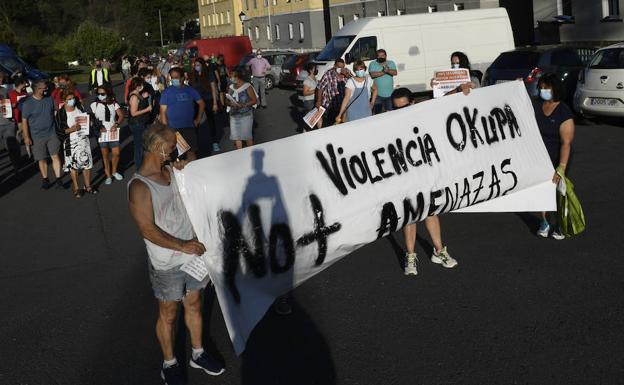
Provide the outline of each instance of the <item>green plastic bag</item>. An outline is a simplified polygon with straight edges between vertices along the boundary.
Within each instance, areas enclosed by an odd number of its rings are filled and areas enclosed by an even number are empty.
[[[580,203],[574,191],[574,187],[571,181],[563,175],[559,174],[561,179],[557,187],[557,215],[561,233],[567,237],[571,237],[579,234],[584,231],[586,223],[583,211]]]

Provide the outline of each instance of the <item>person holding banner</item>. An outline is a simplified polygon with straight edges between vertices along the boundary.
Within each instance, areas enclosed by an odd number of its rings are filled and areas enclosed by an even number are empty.
[[[556,169],[552,179],[553,183],[558,184],[568,165],[571,151],[571,145],[574,138],[575,128],[572,111],[562,100],[564,94],[561,82],[557,75],[553,73],[547,73],[540,78],[538,85],[540,100],[534,102],[535,117],[546,148],[553,165]],[[548,213],[542,211],[541,216],[542,220],[536,235],[544,238],[548,237],[551,229],[551,225],[548,220]],[[550,237],[557,240],[562,240],[566,238],[560,230],[557,224]]]
[[[101,135],[98,141],[102,157],[102,161],[106,178],[104,184],[108,185],[112,184],[113,176],[117,181],[121,181],[123,177],[118,171],[118,165],[120,156],[119,137],[119,130],[124,119],[124,113],[119,104],[115,101],[114,94],[105,87],[98,87],[96,90],[96,101],[91,103],[90,107],[95,117],[101,124]],[[112,159],[108,156],[112,153]]]
[[[83,195],[83,190],[79,188],[78,177],[78,172],[82,170],[84,185],[84,192],[91,194],[96,194],[97,192],[91,185],[91,171],[93,164],[92,156],[88,134],[88,123],[86,129],[80,121],[80,117],[87,117],[81,106],[72,89],[65,89],[61,94],[63,104],[57,115],[57,132],[63,144],[64,162],[64,172],[70,172],[74,197],[79,198]]]
[[[475,72],[471,70],[471,66],[468,58],[466,54],[460,51],[456,51],[451,54],[451,69],[467,69],[470,74],[470,81],[462,84],[458,86],[454,89],[446,93],[445,95],[449,95],[457,93],[462,92],[467,95],[471,89],[480,88],[480,80],[476,75],[475,77]],[[436,83],[437,84],[434,77],[431,81],[432,89]]]
[[[447,247],[443,245],[440,220],[436,214],[425,218],[425,226],[431,238],[434,247],[431,261],[447,268],[451,268],[457,266],[457,261],[448,254]],[[415,250],[416,245],[417,225],[415,222],[404,226],[403,232],[406,248],[406,259],[404,269],[404,275],[417,275],[417,269],[416,265],[417,257]],[[410,90],[406,88],[399,88],[394,91],[391,96],[394,109],[399,109],[407,107],[415,103]]]
[[[147,249],[150,279],[155,297],[158,301],[159,315],[156,325],[156,333],[164,358],[161,375],[168,385],[185,383],[182,368],[174,354],[174,339],[176,319],[180,301],[183,306],[186,325],[191,337],[192,355],[189,363],[192,368],[200,369],[211,375],[220,375],[225,371],[224,363],[210,356],[203,348],[203,327],[201,292],[209,282],[208,274],[203,280],[198,280],[182,269],[184,265],[202,256],[207,249],[197,239],[179,192],[172,168],[168,163],[174,160],[172,154],[176,149],[176,134],[171,128],[156,122],[145,133],[143,144],[146,150],[143,162],[128,184],[128,195],[130,212],[142,235]],[[187,161],[174,161],[172,165],[180,170],[186,165]]]
[[[372,116],[372,109],[376,101],[377,95],[377,86],[366,71],[366,66],[363,61],[359,60],[354,63],[353,68],[355,75],[346,82],[345,96],[342,103],[339,114],[336,118],[336,123],[341,123],[345,121],[352,121],[367,117]]]
[[[253,108],[257,103],[257,97],[253,87],[248,83],[243,80],[241,71],[235,70],[231,72],[231,84],[226,98],[230,116],[230,138],[234,143],[237,150],[243,148],[243,140],[247,146],[253,146],[253,134],[252,130],[253,124]]]

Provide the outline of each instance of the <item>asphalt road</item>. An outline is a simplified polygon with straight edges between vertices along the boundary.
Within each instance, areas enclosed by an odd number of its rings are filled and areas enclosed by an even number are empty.
[[[624,136],[623,126],[586,122],[578,124],[571,174],[588,222],[587,231],[574,239],[558,242],[533,236],[538,221],[530,214],[446,214],[442,218],[444,240],[459,264],[455,269],[445,269],[428,261],[431,248],[426,232],[420,227],[418,277],[404,277],[399,260],[404,252],[400,233],[365,246],[294,290],[294,314],[283,318],[270,311],[254,332],[242,357],[234,356],[218,304],[206,295],[206,346],[221,353],[227,364],[226,373],[217,378],[189,371],[189,384],[302,385],[469,384],[622,384],[624,373],[623,337],[624,323],[624,244],[620,219],[624,194],[620,154]],[[8,161],[4,150],[0,154],[0,384],[162,384],[158,374],[162,359],[155,336],[156,305],[148,280],[145,247],[127,211],[125,181],[101,187],[99,195],[73,199],[70,190],[41,191],[34,167],[25,169],[33,177],[19,184],[6,177]],[[261,142],[296,134],[288,101],[291,91],[275,90],[269,94],[270,109],[257,111],[256,139]],[[188,359],[188,339],[180,332],[178,360]],[[126,138],[121,161],[128,165],[132,158],[132,142]],[[102,183],[101,162],[95,165],[96,182]],[[224,150],[231,150],[231,144],[224,138]],[[135,170],[131,167],[125,170],[126,179]]]

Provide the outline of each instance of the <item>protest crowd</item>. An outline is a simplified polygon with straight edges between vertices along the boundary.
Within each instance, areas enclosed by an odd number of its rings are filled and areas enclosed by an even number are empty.
[[[113,90],[110,61],[97,58],[89,75],[89,95],[80,93],[69,75],[57,76],[51,84],[44,81],[30,81],[18,75],[7,80],[0,71],[0,101],[9,100],[11,110],[0,117],[0,138],[9,155],[17,179],[23,166],[22,146],[37,164],[41,180],[41,189],[65,189],[64,175],[69,174],[71,193],[76,199],[98,193],[91,172],[98,151],[104,171],[104,187],[124,180],[123,171],[130,167],[120,163],[120,141],[124,129],[132,138],[135,173],[128,178],[130,211],[144,239],[149,257],[149,275],[159,306],[159,318],[155,328],[164,358],[162,375],[168,385],[184,383],[181,367],[173,352],[174,325],[180,301],[183,306],[193,349],[189,365],[213,375],[224,373],[225,364],[203,350],[200,291],[208,285],[208,278],[198,281],[179,268],[197,255],[202,255],[206,249],[196,238],[176,187],[171,167],[182,168],[189,162],[220,153],[220,133],[228,130],[235,149],[254,145],[254,115],[256,108],[269,108],[263,77],[271,68],[259,49],[246,68],[227,69],[222,55],[193,58],[169,55],[154,62],[144,55],[131,62],[127,56],[122,59],[123,99],[118,101]],[[300,77],[302,88],[298,96],[302,103],[302,116],[323,109],[318,120],[305,122],[303,133],[349,122],[409,106],[417,102],[408,88],[395,88],[394,79],[399,72],[390,52],[379,49],[375,60],[368,65],[358,59],[349,67],[341,58],[319,78],[315,63],[308,64]],[[561,86],[556,76],[546,74],[539,79],[540,98],[534,102],[535,117],[554,168],[553,183],[558,183],[568,165],[574,133],[573,113],[562,100]],[[446,268],[452,268],[458,265],[443,240],[441,220],[436,214],[425,218],[424,224],[435,248],[429,260]],[[417,275],[416,223],[405,226],[403,233],[406,247],[404,275]],[[472,73],[468,57],[461,52],[453,52],[448,59],[450,67],[470,70],[472,79],[447,92],[468,94],[480,85],[479,78]],[[538,236],[565,239],[551,213],[542,213]],[[289,314],[288,297],[281,297],[276,312]],[[52,165],[52,177],[48,169],[48,158]]]

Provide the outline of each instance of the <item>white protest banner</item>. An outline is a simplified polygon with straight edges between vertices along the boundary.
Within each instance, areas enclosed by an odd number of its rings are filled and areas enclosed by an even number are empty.
[[[443,96],[450,91],[456,88],[460,85],[471,81],[469,70],[461,68],[459,69],[452,69],[440,71],[436,71],[434,74],[433,93],[434,98],[438,98]]]
[[[469,96],[459,94],[433,100],[368,118],[270,142],[192,162],[176,174],[180,192],[198,238],[206,247],[205,259],[210,277],[214,284],[235,351],[241,353],[252,330],[275,299],[358,248],[398,230],[407,224],[422,220],[428,215],[448,212],[496,199],[512,198],[515,194],[550,181],[554,171],[537,127],[531,102],[521,81],[473,90]],[[551,203],[536,199],[530,206],[531,211],[552,210],[554,198]],[[514,211],[512,201],[506,211]]]

